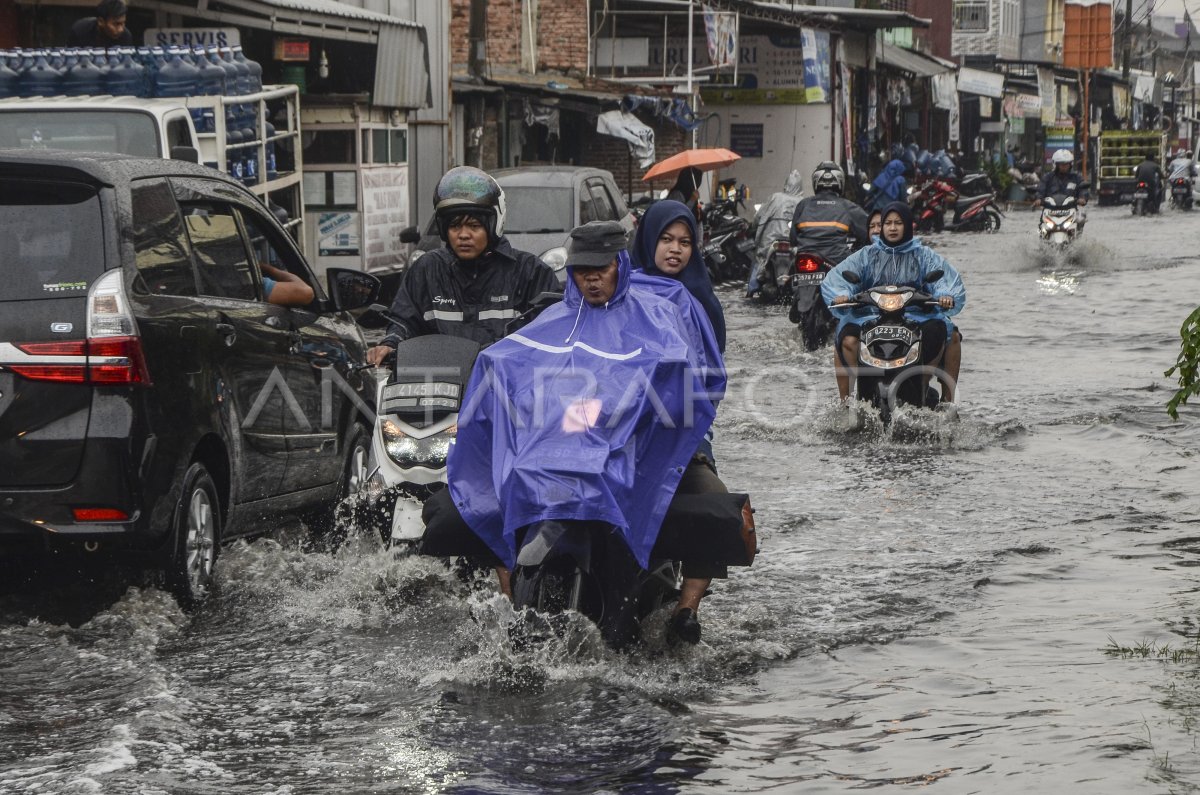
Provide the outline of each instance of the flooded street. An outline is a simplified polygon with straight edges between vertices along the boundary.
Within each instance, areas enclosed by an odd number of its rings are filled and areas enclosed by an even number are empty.
[[[1166,413],[1180,324],[1200,301],[1200,213],[1134,219],[1124,207],[1092,209],[1084,238],[1063,258],[1039,251],[1034,214],[1015,209],[998,235],[944,234],[926,239],[961,270],[967,289],[959,423],[929,413],[851,433],[837,427],[830,350],[806,354],[784,309],[748,305],[734,287],[721,288],[729,325],[730,394],[717,415],[716,455],[730,490],[752,493],[762,551],[752,569],[734,569],[703,604],[704,642],[697,648],[667,649],[659,619],[646,629],[647,648],[628,656],[608,652],[586,626],[550,647],[517,653],[506,639],[507,605],[485,578],[467,585],[437,560],[396,558],[364,532],[335,553],[307,551],[301,527],[226,548],[218,562],[217,594],[198,614],[186,617],[162,591],[129,585],[115,572],[94,586],[46,575],[0,595],[0,793],[246,793],[841,792],[889,784],[951,792],[1200,792],[1200,406],[1185,407],[1176,423]]]

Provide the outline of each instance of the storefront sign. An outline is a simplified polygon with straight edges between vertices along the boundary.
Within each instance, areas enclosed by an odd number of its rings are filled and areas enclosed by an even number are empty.
[[[958,81],[958,89],[960,93],[976,94],[982,97],[1001,98],[1004,92],[1004,76],[1000,74],[964,67],[959,70]]]
[[[1053,69],[1046,67],[1037,67],[1038,81],[1041,104],[1040,109],[1040,117],[1043,125],[1053,124],[1057,119],[1056,95],[1057,91],[1055,76]]]
[[[306,39],[276,38],[274,44],[274,59],[278,61],[291,62],[308,62],[310,58],[310,42]]]
[[[1051,166],[1053,154],[1062,148],[1074,154],[1075,146],[1075,129],[1073,125],[1057,125],[1045,127],[1045,138],[1044,165]]]
[[[146,46],[185,46],[189,47],[202,46],[232,47],[240,44],[240,33],[237,28],[191,27],[181,27],[179,28],[151,28],[144,31],[143,41]]]
[[[763,154],[763,124],[730,124],[730,149],[744,158],[761,158]]]

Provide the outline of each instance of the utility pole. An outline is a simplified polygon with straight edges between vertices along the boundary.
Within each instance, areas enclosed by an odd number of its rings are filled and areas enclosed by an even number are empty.
[[[1131,0],[1126,0],[1124,23],[1124,30],[1122,52],[1122,78],[1127,81],[1130,73],[1130,57],[1133,4]]]

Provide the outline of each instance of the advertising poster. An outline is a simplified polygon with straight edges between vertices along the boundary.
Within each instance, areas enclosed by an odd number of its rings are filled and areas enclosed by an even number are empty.
[[[829,57],[830,53],[828,33],[807,28],[800,28],[805,93],[807,103],[823,103],[829,101]]]
[[[1075,129],[1073,124],[1069,125],[1060,124],[1044,128],[1045,138],[1044,165],[1051,166],[1053,153],[1064,148],[1074,154],[1075,150]]]
[[[331,212],[320,214],[318,220],[318,252],[320,256],[358,256],[360,252],[360,243],[358,229],[359,212]]]

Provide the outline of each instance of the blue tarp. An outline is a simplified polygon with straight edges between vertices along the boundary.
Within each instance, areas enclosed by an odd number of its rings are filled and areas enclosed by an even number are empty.
[[[464,397],[457,439],[447,460],[450,494],[467,524],[510,568],[516,560],[516,533],[528,524],[547,519],[601,520],[621,529],[635,557],[644,568],[680,477],[712,421],[724,382],[723,367],[716,377],[704,366],[722,362],[706,324],[697,326],[699,308],[650,291],[648,286],[632,288],[629,259],[621,256],[616,294],[605,306],[589,306],[575,285],[569,269],[564,299],[520,331],[481,352]],[[701,337],[712,350],[697,350],[695,343]],[[676,300],[691,301],[682,289]]]

